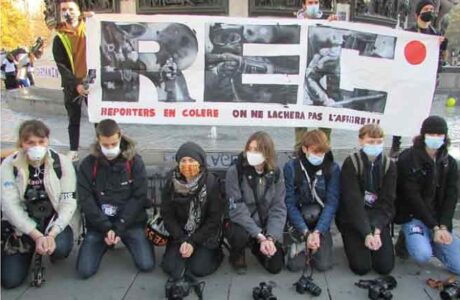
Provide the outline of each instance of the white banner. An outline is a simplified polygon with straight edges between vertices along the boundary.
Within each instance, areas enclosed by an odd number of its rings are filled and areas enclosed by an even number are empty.
[[[366,24],[274,18],[238,18],[176,15],[97,15],[87,20],[87,68],[96,70],[96,81],[90,87],[89,106],[90,121],[97,122],[105,118],[112,118],[122,123],[251,126],[302,127],[316,126],[356,130],[366,123],[379,123],[387,133],[408,136],[417,133],[423,120],[429,113],[434,92],[439,51],[439,45],[436,37]]]

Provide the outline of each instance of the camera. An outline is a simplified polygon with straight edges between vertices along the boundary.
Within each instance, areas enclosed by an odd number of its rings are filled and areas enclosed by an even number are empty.
[[[272,286],[268,284],[265,282],[261,282],[259,285],[259,286],[253,288],[253,293],[252,291],[253,299],[256,300],[277,300],[277,296],[276,298],[272,293]]]
[[[368,289],[368,298],[374,300],[388,300],[392,299],[393,295],[391,294],[390,290],[394,289],[397,285],[396,279],[392,276],[385,276],[372,280],[358,280],[360,281],[354,284],[359,287],[364,289]]]
[[[48,196],[45,190],[39,189],[41,190],[34,189],[30,189],[28,190],[27,191],[25,197],[28,200],[26,201],[31,201],[44,200],[48,199]]]
[[[190,287],[188,283],[183,279],[178,280],[168,279],[168,280],[165,287],[165,295],[167,299],[172,300],[180,300],[188,296],[190,291]]]
[[[188,296],[192,287],[199,299],[202,299],[205,282],[201,281],[197,281],[194,277],[186,274],[183,278],[179,279],[168,279],[165,286],[165,295],[168,300],[181,300]]]
[[[318,296],[320,295],[322,291],[320,287],[314,283],[312,277],[308,277],[304,275],[303,274],[300,278],[294,285],[298,294],[303,294],[306,292],[314,296]]]
[[[444,285],[443,289],[440,293],[440,295],[441,299],[446,300],[456,299],[460,299],[460,285],[458,282],[455,282],[451,283]]]

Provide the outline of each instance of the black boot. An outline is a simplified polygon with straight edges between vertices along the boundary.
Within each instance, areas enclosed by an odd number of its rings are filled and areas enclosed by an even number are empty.
[[[229,261],[233,268],[235,269],[236,273],[241,275],[246,273],[247,269],[247,267],[245,259],[245,249],[241,250],[243,251],[239,251],[231,252],[229,257]]]
[[[405,241],[405,237],[403,232],[404,231],[400,230],[397,241],[395,245],[395,254],[402,259],[408,259],[409,257],[409,253],[408,253]]]

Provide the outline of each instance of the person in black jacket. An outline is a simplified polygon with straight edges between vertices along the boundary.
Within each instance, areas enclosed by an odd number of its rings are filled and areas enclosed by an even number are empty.
[[[435,10],[436,6],[434,2],[430,0],[420,0],[417,4],[415,11],[416,17],[416,24],[413,26],[406,29],[408,31],[416,32],[430,35],[434,35],[439,37],[439,52],[437,73],[436,86],[438,85],[439,81],[439,73],[442,69],[443,62],[447,51],[448,39],[441,35],[441,34],[434,26],[434,22],[436,18]],[[395,157],[399,154],[400,150],[401,142],[401,136],[393,136],[393,140],[392,144],[391,155]]]
[[[389,227],[394,214],[394,203],[396,188],[396,166],[383,152],[383,131],[378,125],[369,124],[362,127],[359,132],[360,151],[352,154],[344,160],[341,175],[341,196],[337,213],[336,223],[342,235],[345,251],[351,271],[359,275],[367,274],[372,268],[379,274],[389,274],[394,266],[394,254],[392,240]]]
[[[430,260],[433,254],[453,273],[460,275],[460,240],[452,231],[452,221],[458,199],[458,177],[457,164],[454,158],[448,154],[447,148],[448,142],[448,129],[446,121],[438,116],[429,116],[422,124],[420,135],[414,139],[414,143],[412,147],[402,152],[398,160],[398,179],[395,222],[402,225],[402,234],[398,238],[396,249],[398,255],[403,253],[405,247],[410,256],[420,263],[424,263]]]
[[[176,159],[178,166],[169,173],[165,188],[162,193],[161,214],[163,218],[165,227],[170,235],[161,266],[166,273],[174,280],[179,280],[185,275],[189,274],[199,276],[205,276],[215,272],[220,265],[223,255],[220,245],[222,223],[223,219],[223,201],[221,197],[218,178],[207,170],[206,163],[206,153],[200,146],[192,142],[186,142],[177,150]]]
[[[82,99],[86,100],[87,91],[82,82],[85,77],[87,72],[86,53],[86,24],[83,17],[77,0],[58,0],[60,17],[63,22],[57,25],[56,30],[56,35],[53,42],[53,57],[55,61],[61,77],[61,84],[64,94],[64,102],[69,121],[68,130],[70,146],[70,151],[67,155],[74,161],[78,161],[78,154],[80,129],[81,109]]]
[[[125,244],[130,252],[137,267],[141,271],[151,271],[154,267],[154,254],[152,246],[144,233],[146,218],[145,207],[147,203],[147,178],[144,163],[140,155],[136,154],[133,141],[121,134],[120,128],[114,120],[107,119],[100,122],[96,129],[97,141],[92,147],[92,153],[83,160],[79,168],[77,187],[78,197],[86,222],[87,231],[78,255],[77,270],[81,278],[88,278],[96,273],[104,253],[111,247],[118,244],[120,240]]]

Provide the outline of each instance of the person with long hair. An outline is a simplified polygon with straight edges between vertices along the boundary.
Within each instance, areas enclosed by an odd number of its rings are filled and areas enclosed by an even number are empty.
[[[291,243],[287,263],[287,268],[292,271],[297,271],[303,268],[305,264],[305,256],[309,250],[312,254],[312,266],[321,271],[329,270],[332,266],[332,237],[330,231],[330,227],[338,207],[340,192],[340,167],[334,162],[327,136],[323,131],[316,129],[304,133],[301,146],[295,159],[291,159],[284,167],[284,173],[286,189],[286,202],[289,225],[295,230],[290,232],[295,243]]]
[[[247,268],[245,260],[245,248],[249,245],[253,253],[265,269],[274,274],[279,273],[284,265],[284,257],[282,247],[284,226],[286,221],[285,186],[282,171],[276,164],[276,154],[273,140],[267,133],[260,131],[251,135],[247,141],[243,151],[235,162],[227,171],[225,184],[229,210],[230,223],[226,227],[226,236],[231,248],[229,260],[231,264],[239,274],[245,273]]]
[[[170,236],[167,243],[162,263],[163,270],[175,281],[183,280],[185,276],[206,276],[216,271],[222,261],[223,255],[220,244],[222,237],[223,201],[221,197],[219,181],[217,177],[207,169],[205,152],[197,143],[187,142],[180,146],[176,154],[177,166],[168,175],[167,182],[162,194],[161,215],[164,221],[164,225]]]
[[[1,173],[2,233],[1,266],[1,283],[4,288],[13,288],[18,286],[26,279],[34,252],[40,255],[50,255],[53,260],[65,259],[72,251],[74,230],[71,229],[70,224],[76,225],[73,218],[76,214],[77,204],[75,193],[76,185],[75,170],[70,160],[65,156],[49,148],[49,140],[50,130],[44,123],[38,120],[29,120],[22,123],[19,129],[19,134],[16,146],[19,150],[11,154],[2,162]]]
[[[449,143],[447,122],[441,117],[437,116],[430,116],[423,121],[420,133],[414,140],[413,146],[401,153],[398,159],[398,178],[395,222],[403,225],[395,247],[397,255],[406,258],[410,255],[417,263],[427,263],[433,255],[441,261],[450,272],[460,275],[460,238],[453,233],[452,222],[458,198],[458,175],[457,162],[448,152],[447,147]]]

